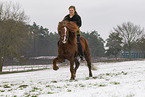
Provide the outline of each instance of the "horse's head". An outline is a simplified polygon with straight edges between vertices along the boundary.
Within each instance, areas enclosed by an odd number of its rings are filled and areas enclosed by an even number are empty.
[[[61,40],[63,44],[67,43],[67,41],[69,37],[69,32],[71,32],[75,34],[76,34],[77,29],[78,31],[78,25],[77,27],[76,23],[67,21],[61,21],[63,22],[59,22],[58,28],[58,32],[60,37],[60,42]]]
[[[58,32],[60,37],[60,42],[61,40],[64,45],[67,41],[68,39],[68,30],[66,26],[65,22],[59,22],[58,28]]]

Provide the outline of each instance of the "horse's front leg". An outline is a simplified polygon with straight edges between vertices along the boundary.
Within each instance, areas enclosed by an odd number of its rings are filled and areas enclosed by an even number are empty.
[[[75,74],[74,63],[74,59],[73,59],[71,60],[70,61],[70,68],[71,76],[70,80],[75,80]]]
[[[57,57],[53,59],[53,70],[58,70],[59,68],[56,63],[58,62],[62,63],[64,59]]]

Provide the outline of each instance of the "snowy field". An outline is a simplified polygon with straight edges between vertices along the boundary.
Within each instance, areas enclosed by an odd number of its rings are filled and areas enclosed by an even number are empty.
[[[30,72],[9,74],[0,75],[0,97],[52,97],[145,97],[145,60],[143,61],[130,61],[126,62],[108,63],[94,63],[95,66],[99,69],[95,71],[91,71],[93,72],[93,77],[91,78],[88,77],[88,69],[86,65],[83,64],[82,63],[77,72],[76,80],[74,81],[70,81],[70,71],[68,66],[64,66],[62,67],[57,71],[53,71],[52,68],[46,70]]]

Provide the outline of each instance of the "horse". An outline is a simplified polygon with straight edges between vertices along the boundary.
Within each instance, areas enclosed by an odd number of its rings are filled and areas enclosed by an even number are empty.
[[[57,57],[53,59],[53,70],[57,70],[60,68],[55,64],[58,62],[62,63],[66,59],[70,61],[70,68],[71,76],[70,80],[75,80],[76,74],[76,72],[80,64],[80,63],[77,58],[80,55],[78,49],[77,40],[76,36],[77,38],[76,32],[78,29],[78,27],[76,23],[71,21],[62,21],[60,22],[59,22],[57,30],[58,30],[58,33],[60,37],[58,49],[58,55]],[[89,69],[89,77],[92,77],[91,64],[91,57],[88,44],[87,40],[83,37],[80,37],[81,42],[84,54],[84,56],[87,62],[87,65]],[[74,66],[74,62],[75,64],[75,69]]]

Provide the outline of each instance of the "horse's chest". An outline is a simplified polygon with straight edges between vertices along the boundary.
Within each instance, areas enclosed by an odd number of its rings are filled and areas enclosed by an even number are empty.
[[[73,56],[76,52],[76,47],[74,46],[67,46],[65,47],[64,45],[64,47],[60,49],[61,56],[62,55],[67,57],[68,56]]]
[[[69,48],[64,48],[63,50],[63,54],[70,54],[74,52],[75,52],[75,51],[74,47],[67,47]]]

